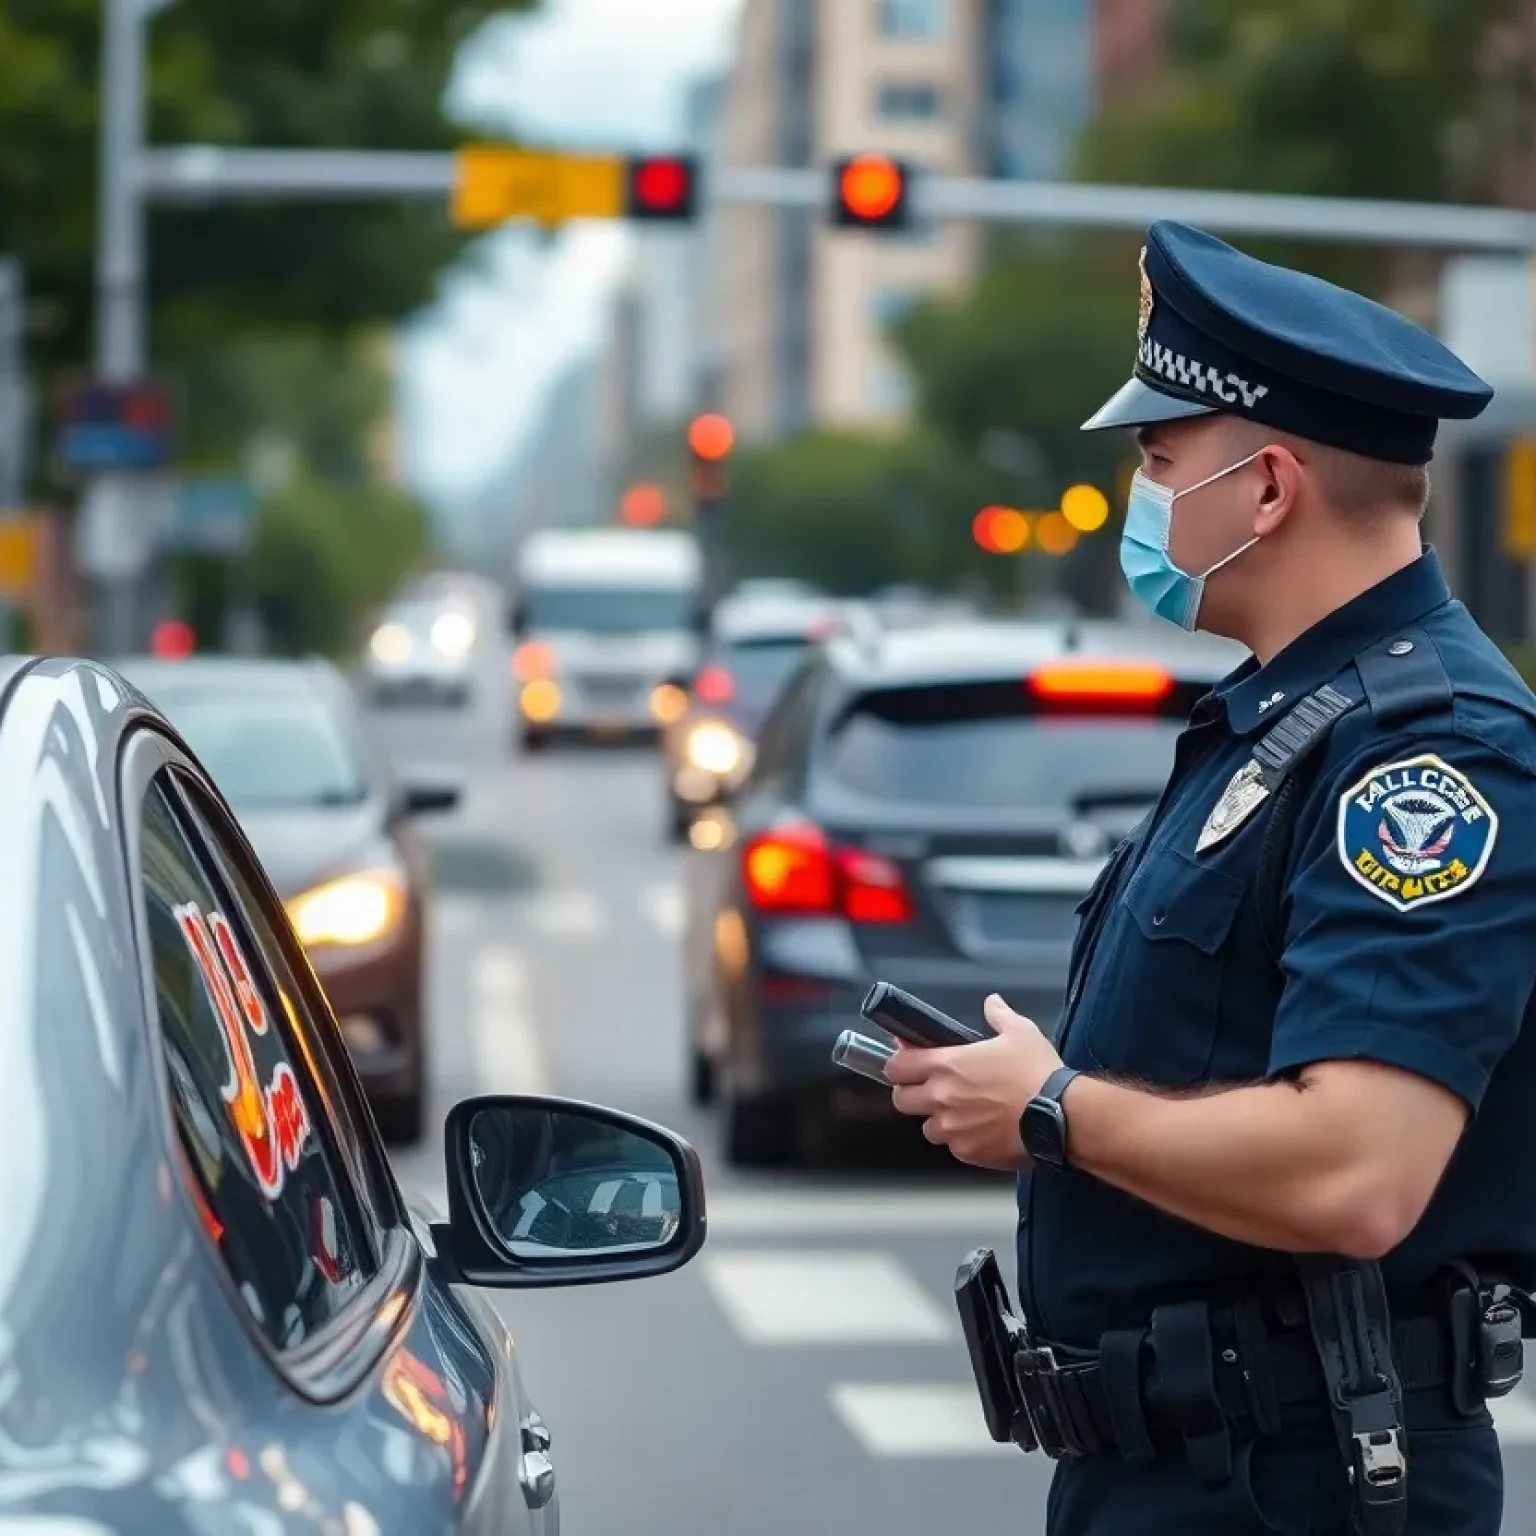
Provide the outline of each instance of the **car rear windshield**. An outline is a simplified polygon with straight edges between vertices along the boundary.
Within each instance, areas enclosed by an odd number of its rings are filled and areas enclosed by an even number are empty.
[[[240,693],[223,696],[173,693],[154,699],[200,760],[231,805],[237,809],[310,809],[357,804],[366,794],[361,768],[346,730],[325,701],[300,695]]]
[[[588,587],[572,586],[531,587],[523,592],[523,611],[527,628],[534,630],[571,630],[604,633],[636,633],[689,628],[694,616],[694,594],[686,589],[597,585]]]
[[[1020,682],[884,690],[859,697],[833,727],[822,749],[821,766],[830,778],[849,789],[883,800],[978,808],[1093,807],[1154,801],[1172,769],[1174,746],[1197,691],[1158,713],[1044,712]]]
[[[776,637],[770,640],[745,640],[732,643],[711,659],[713,664],[729,672],[742,696],[766,699],[774,696],[805,655],[808,643],[804,637]]]

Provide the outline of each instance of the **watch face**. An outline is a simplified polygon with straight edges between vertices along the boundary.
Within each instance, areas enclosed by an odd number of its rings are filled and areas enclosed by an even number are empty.
[[[1034,1161],[1059,1166],[1065,1160],[1065,1112],[1058,1103],[1035,1101],[1027,1107],[1024,1118],[1023,1137],[1026,1150]]]

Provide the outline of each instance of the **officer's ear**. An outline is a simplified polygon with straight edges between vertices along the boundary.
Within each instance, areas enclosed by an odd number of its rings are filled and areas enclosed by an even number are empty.
[[[1259,474],[1260,494],[1255,508],[1252,532],[1258,537],[1268,537],[1274,534],[1290,514],[1296,504],[1303,484],[1305,472],[1302,465],[1293,451],[1280,443],[1270,443],[1255,456],[1253,467]]]

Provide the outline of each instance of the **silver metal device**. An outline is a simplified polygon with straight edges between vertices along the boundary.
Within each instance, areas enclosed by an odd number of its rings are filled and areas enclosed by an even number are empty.
[[[834,1063],[871,1080],[888,1086],[884,1073],[885,1064],[896,1054],[895,1048],[852,1030],[844,1030],[839,1037],[831,1054]]]

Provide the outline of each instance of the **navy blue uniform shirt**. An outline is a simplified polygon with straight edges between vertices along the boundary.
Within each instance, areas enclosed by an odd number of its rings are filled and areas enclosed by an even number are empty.
[[[1178,744],[1174,772],[1154,813],[1116,852],[1085,903],[1058,1047],[1070,1067],[1163,1088],[1252,1083],[1329,1059],[1369,1059],[1423,1075],[1459,1095],[1476,1113],[1422,1221],[1382,1266],[1398,1315],[1423,1308],[1430,1278],[1450,1258],[1497,1255],[1536,1271],[1536,1030],[1523,1030],[1536,984],[1536,698],[1447,589],[1432,550],[1313,627],[1261,669],[1251,658],[1198,704]],[[1291,1259],[1201,1230],[1071,1168],[1028,1172],[1020,1181],[1019,1289],[1032,1329],[1055,1341],[1091,1348],[1106,1330],[1144,1326],[1163,1302],[1239,1295],[1294,1282]],[[1271,801],[1222,842],[1196,852],[1200,831],[1233,775],[1284,712],[1331,680],[1351,678],[1360,698],[1354,658],[1409,627],[1436,652],[1454,692],[1447,703],[1404,723],[1383,724],[1364,703],[1339,720],[1300,781],[1277,926],[1284,943],[1278,967],[1265,946],[1254,894]]]

